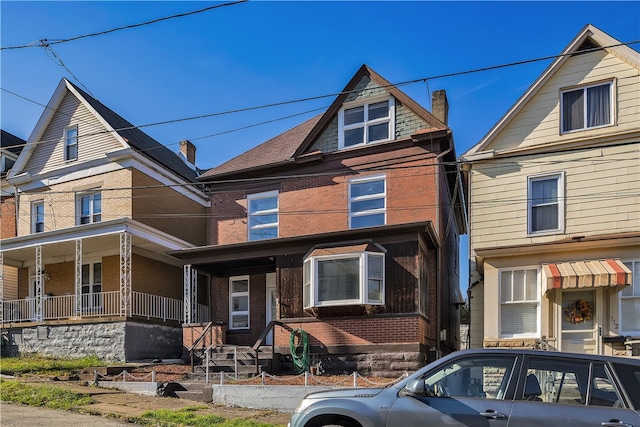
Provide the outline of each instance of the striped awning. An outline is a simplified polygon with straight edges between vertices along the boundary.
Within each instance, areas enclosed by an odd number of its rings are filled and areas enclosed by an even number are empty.
[[[618,259],[607,259],[603,260],[590,260],[570,262],[543,264],[543,280],[546,284],[546,290],[615,286],[624,286],[632,284],[632,272]]]

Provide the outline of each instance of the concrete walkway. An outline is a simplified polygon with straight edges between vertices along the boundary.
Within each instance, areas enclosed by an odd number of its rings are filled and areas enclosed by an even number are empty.
[[[42,426],[51,427],[69,427],[70,425],[100,427],[112,427],[128,425],[127,423],[95,416],[74,413],[20,405],[3,402],[0,405],[0,425],[3,427],[38,427]]]

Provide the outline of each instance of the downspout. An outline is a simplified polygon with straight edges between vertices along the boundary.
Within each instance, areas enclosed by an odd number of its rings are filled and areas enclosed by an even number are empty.
[[[16,185],[13,185],[14,189],[15,205],[15,220],[13,225],[14,229],[14,236],[18,236],[19,211],[19,196],[18,189]]]
[[[438,255],[437,266],[438,266],[436,282],[436,305],[437,309],[436,318],[436,359],[442,357],[442,344],[441,339],[442,317],[442,298],[440,286],[442,285],[443,257],[443,247],[447,244],[443,241],[438,250]],[[451,134],[449,133],[449,148],[436,156],[436,179],[436,206],[440,207],[440,184],[441,182],[440,177],[441,173],[440,160],[453,150],[453,144]],[[438,235],[440,235],[441,230],[440,209],[438,209],[438,215],[436,215]]]

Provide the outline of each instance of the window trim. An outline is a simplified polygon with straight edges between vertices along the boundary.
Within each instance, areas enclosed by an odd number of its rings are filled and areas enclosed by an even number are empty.
[[[364,146],[384,142],[395,140],[395,119],[396,115],[395,102],[395,98],[386,94],[384,95],[344,103],[338,114],[338,150]],[[388,122],[388,138],[374,141],[368,142],[368,126],[376,124],[379,124]],[[389,113],[387,117],[368,120],[369,106],[378,103],[388,101]],[[359,122],[354,124],[344,125],[344,116],[345,110],[351,109],[364,106],[364,117],[363,122]],[[363,138],[363,142],[356,144],[345,146],[345,130],[363,128],[364,133]]]
[[[566,202],[565,179],[565,172],[564,171],[539,174],[527,176],[527,233],[528,237],[564,233],[565,227],[565,216]],[[557,177],[557,199],[555,203],[557,204],[558,223],[558,227],[554,229],[548,229],[537,231],[533,231],[533,208],[541,205],[533,206],[533,197],[532,192],[533,186],[533,182]]]
[[[74,161],[78,159],[78,146],[79,134],[78,125],[72,125],[65,128],[63,133],[64,143],[64,161]],[[70,130],[75,130],[76,134],[75,139],[71,139],[68,134]],[[70,151],[69,151],[71,147],[75,147],[75,156],[70,156]]]
[[[87,267],[89,275],[89,282],[85,284],[82,280],[81,276],[81,287],[80,291],[81,305],[84,310],[89,310],[101,308],[104,304],[102,295],[103,293],[104,273],[102,260],[96,261],[86,262],[81,265],[81,269]],[[95,266],[99,264],[100,266],[100,281],[96,283],[95,272]],[[95,292],[94,288],[99,286],[101,291]],[[88,287],[89,292],[84,292],[84,286]]]
[[[86,225],[94,223],[102,222],[102,193],[99,189],[97,190],[89,190],[77,193],[76,200],[76,225]],[[91,198],[90,199],[90,210],[88,216],[90,222],[83,223],[82,220],[83,216],[82,211],[82,200],[87,197]],[[94,200],[93,196],[100,195],[100,211],[96,212],[94,209]],[[100,215],[100,219],[95,222],[94,217],[98,214]]]
[[[311,256],[303,260],[303,309],[333,306],[374,305],[385,306],[386,272],[385,261],[386,257],[384,253],[380,252],[363,251],[361,252],[354,252],[344,253],[337,255],[325,255]],[[352,258],[358,258],[358,269],[359,275],[358,280],[359,298],[355,299],[351,299],[324,301],[319,301],[318,296],[319,286],[318,269],[318,263],[322,261],[346,259]],[[375,278],[381,282],[380,301],[369,300],[368,294],[369,274],[369,257],[377,257],[381,258],[382,264],[381,278]]]
[[[43,232],[45,231],[45,207],[44,200],[39,200],[31,202],[31,233],[33,234]],[[42,207],[42,221],[38,223],[38,207]],[[38,231],[38,224],[42,224],[42,230]]]
[[[617,293],[618,297],[618,320],[619,330],[618,334],[622,336],[640,336],[640,330],[634,331],[627,331],[622,328],[623,324],[622,320],[622,303],[624,299],[636,299],[640,300],[640,294],[637,295],[633,294],[633,289],[634,283],[630,284],[632,291],[632,296],[624,296],[621,291]],[[632,259],[623,261],[623,262],[632,272],[632,281],[640,280],[640,278],[636,278],[635,271],[636,265],[640,265],[640,259]],[[626,264],[632,264],[630,266]]]
[[[498,303],[499,305],[498,316],[499,339],[520,338],[540,338],[541,330],[541,270],[539,266],[518,266],[518,267],[498,269]],[[536,274],[536,301],[536,331],[532,333],[532,332],[509,334],[503,333],[502,320],[503,317],[502,308],[504,304],[502,300],[502,272],[508,272],[525,271],[525,275],[528,270],[535,270]],[[531,304],[535,301],[528,300],[523,301],[511,301],[505,304]],[[513,279],[511,285],[513,288]]]
[[[252,231],[263,229],[268,229],[275,228],[276,232],[276,238],[279,238],[279,209],[280,203],[278,190],[273,190],[273,191],[251,194],[247,196],[247,240],[250,241],[266,240],[272,238],[266,237],[261,239],[259,238],[252,238]],[[252,213],[250,210],[251,201],[260,199],[275,198],[276,200],[276,209],[269,209]],[[262,224],[252,227],[251,224],[251,216],[272,215],[276,213],[277,219],[275,223]]]
[[[249,330],[251,325],[250,320],[250,275],[243,275],[241,276],[233,276],[229,277],[229,330]],[[246,296],[247,300],[247,310],[243,310],[233,311],[233,296]],[[247,327],[234,327],[233,319],[234,315],[245,315],[246,313],[247,319]],[[242,281],[247,280],[247,292],[233,292],[233,288],[232,283],[235,281]]]
[[[356,228],[362,228],[386,225],[387,223],[387,181],[386,174],[375,175],[355,178],[348,181],[348,213],[349,229],[354,229],[353,224],[353,219],[359,217],[383,214],[384,219],[382,224],[369,225]],[[372,181],[379,181],[383,181],[384,189],[383,193],[377,193],[374,195],[369,195],[357,197],[352,197],[352,185]],[[375,200],[378,199],[383,199],[385,207],[358,211],[354,211],[352,208],[352,203],[355,202],[370,200]]]
[[[560,135],[563,135],[590,130],[612,126],[616,123],[615,109],[616,101],[615,91],[616,85],[616,79],[614,79],[592,82],[588,84],[572,86],[560,89],[560,106],[559,123]],[[610,109],[609,113],[610,117],[609,123],[596,126],[587,126],[587,119],[588,109],[586,108],[587,98],[586,93],[588,88],[609,85],[609,93]],[[580,89],[584,94],[583,114],[584,122],[583,127],[574,129],[564,130],[564,94],[571,92],[579,91]]]

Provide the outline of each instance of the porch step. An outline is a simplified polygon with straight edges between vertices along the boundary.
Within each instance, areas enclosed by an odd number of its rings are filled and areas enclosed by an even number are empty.
[[[217,373],[221,372],[234,373],[236,368],[236,359],[237,361],[237,373],[239,377],[247,377],[252,376],[264,370],[269,371],[272,364],[271,347],[262,347],[258,352],[258,356],[256,359],[256,353],[250,346],[234,346],[224,345],[216,347],[211,350],[208,369],[210,373]],[[206,357],[203,351],[196,353],[202,364],[194,367],[194,374],[204,375],[206,371]]]

